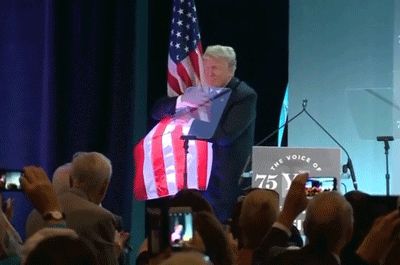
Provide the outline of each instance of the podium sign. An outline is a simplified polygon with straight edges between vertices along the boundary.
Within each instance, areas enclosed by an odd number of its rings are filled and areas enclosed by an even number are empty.
[[[252,178],[252,188],[272,189],[278,192],[280,207],[282,207],[286,196],[293,179],[300,173],[305,171],[309,172],[309,177],[334,177],[337,181],[337,190],[340,191],[341,157],[340,149],[336,148],[300,148],[278,147],[272,147],[254,146],[252,156],[252,169],[253,173]],[[302,223],[306,214],[303,212],[298,218],[294,225],[302,232]]]

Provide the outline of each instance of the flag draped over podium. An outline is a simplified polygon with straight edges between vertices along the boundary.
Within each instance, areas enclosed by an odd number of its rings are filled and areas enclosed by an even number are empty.
[[[137,200],[148,200],[173,195],[184,187],[185,154],[184,143],[180,136],[188,133],[193,119],[183,124],[181,120],[170,117],[160,121],[134,148],[135,176],[133,186],[134,195]],[[203,76],[202,47],[194,0],[174,0],[169,48],[168,65],[168,75],[167,93],[170,97],[182,95],[188,87],[202,85]],[[196,140],[189,140],[189,152],[187,156],[187,180],[188,188],[207,190],[212,164],[212,144],[206,141]]]

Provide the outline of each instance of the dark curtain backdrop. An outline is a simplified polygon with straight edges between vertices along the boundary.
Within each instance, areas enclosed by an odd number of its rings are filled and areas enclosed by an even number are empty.
[[[131,213],[132,157],[132,130],[131,112],[133,97],[133,65],[135,6],[135,0],[99,1],[86,1],[18,0],[0,2],[0,116],[2,126],[0,132],[0,166],[9,168],[20,169],[29,164],[42,166],[50,176],[58,166],[70,161],[76,151],[98,151],[109,157],[113,165],[113,177],[103,205],[115,213],[123,216],[126,229],[130,228]],[[22,194],[4,193],[5,197],[16,197],[16,214],[14,224],[23,237],[26,217],[32,207]]]

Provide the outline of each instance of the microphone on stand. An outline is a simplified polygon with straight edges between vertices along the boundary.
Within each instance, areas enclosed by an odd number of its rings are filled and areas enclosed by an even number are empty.
[[[350,157],[347,151],[331,134],[320,124],[310,115],[304,107],[304,102],[303,100],[303,104],[304,112],[324,131],[342,150],[346,153],[348,160],[347,164],[343,165],[342,171],[345,173],[347,173],[347,169],[351,170],[350,171],[350,175],[352,179],[355,190],[358,190],[358,186],[357,183],[354,169],[351,158]]]
[[[302,104],[303,108],[303,110],[301,111],[293,117],[285,122],[285,123],[268,135],[263,139],[259,142],[254,145],[255,146],[259,146],[264,143],[274,135],[281,129],[286,126],[293,120],[295,119],[304,112],[307,105],[307,99],[304,99]],[[238,181],[238,186],[240,186],[243,181],[243,178],[248,178],[252,177],[252,171],[247,171],[248,166],[249,166],[252,159],[252,155],[251,153],[248,157],[244,167],[243,166],[242,174]]]
[[[357,183],[353,166],[352,161],[350,157],[348,157],[348,161],[347,164],[343,165],[342,171],[344,172],[342,173],[347,173],[347,170],[351,171],[350,172],[350,176],[353,182],[353,184],[355,188],[355,190],[358,190],[358,186]],[[346,153],[347,155],[347,152]]]

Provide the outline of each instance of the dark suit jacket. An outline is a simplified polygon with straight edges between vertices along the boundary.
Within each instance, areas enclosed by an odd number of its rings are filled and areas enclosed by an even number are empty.
[[[288,264],[309,265],[340,265],[339,261],[335,258],[333,254],[326,250],[317,246],[308,245],[298,250],[289,250],[271,259],[271,261],[267,264],[275,265],[279,265],[283,264],[288,265]]]
[[[213,207],[218,217],[222,221],[227,220],[230,216],[233,206],[241,192],[238,186],[238,180],[248,157],[251,153],[254,140],[254,135],[256,112],[256,105],[257,95],[255,91],[245,83],[233,78],[226,87],[230,88],[232,92],[222,115],[218,126],[214,135],[210,141],[213,143],[213,164],[209,183],[208,190],[203,194]],[[166,97],[156,102],[151,112],[152,117],[157,120],[170,116],[175,114],[175,110],[177,97],[170,98]]]
[[[273,251],[276,247],[280,248],[287,247],[289,238],[285,231],[278,228],[272,227],[260,244],[259,248],[257,248],[253,255],[253,265],[262,265],[266,264],[277,265],[297,264],[302,265],[335,265],[339,264],[333,254],[320,246],[308,245],[298,250]],[[355,254],[346,261],[346,265],[368,265],[369,264]],[[343,262],[342,265],[345,265]]]
[[[85,193],[81,190],[72,188],[67,192],[61,195],[59,199],[66,217],[66,221],[67,227],[75,230],[79,236],[89,244],[95,252],[98,262],[98,264],[104,265],[113,264],[118,264],[116,256],[114,240],[116,228],[117,224],[113,214],[104,208],[89,201]]]

